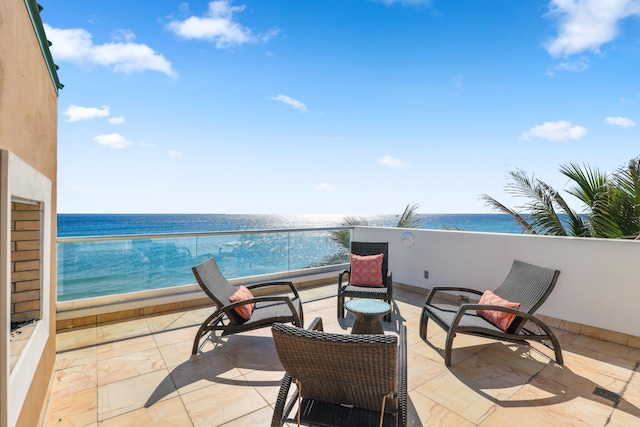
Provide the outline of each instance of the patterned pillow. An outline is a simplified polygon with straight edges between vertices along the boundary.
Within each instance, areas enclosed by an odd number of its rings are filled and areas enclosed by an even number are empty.
[[[383,287],[382,269],[382,265],[384,254],[380,254],[367,256],[362,256],[351,254],[351,261],[350,284],[356,286],[364,286]]]
[[[230,303],[232,303],[249,299],[254,298],[254,296],[249,289],[242,285],[238,287],[235,293],[228,298]],[[248,320],[250,319],[253,310],[255,306],[255,303],[243,305],[233,308],[243,319]]]
[[[477,310],[477,314],[499,328],[503,331],[506,332],[516,316],[515,314],[492,310]],[[488,290],[483,293],[483,294],[478,304],[488,304],[502,306],[520,310],[522,304],[515,302],[510,302],[496,295],[492,291]]]

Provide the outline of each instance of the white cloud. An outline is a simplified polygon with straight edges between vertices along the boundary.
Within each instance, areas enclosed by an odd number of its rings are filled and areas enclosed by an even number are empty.
[[[74,105],[70,105],[62,114],[67,116],[67,122],[75,122],[83,120],[89,120],[98,117],[105,117],[109,116],[110,112],[110,108],[108,106],[104,106],[101,108],[89,107],[85,107]]]
[[[600,47],[616,38],[619,32],[619,22],[628,17],[640,15],[640,0],[551,0],[549,7],[551,16],[558,17],[559,23],[559,34],[545,46],[548,52],[554,56],[570,55],[589,50],[599,53]]]
[[[588,59],[584,58],[580,60],[572,62],[563,62],[559,64],[555,67],[557,70],[573,72],[579,73],[584,71],[589,68],[589,63]]]
[[[634,127],[638,125],[632,120],[628,118],[618,116],[616,117],[607,117],[605,118],[605,122],[611,125],[623,127]]]
[[[176,20],[169,23],[166,28],[184,39],[198,39],[212,41],[216,43],[216,48],[220,49],[243,44],[261,41],[265,42],[276,35],[280,31],[276,29],[271,30],[264,34],[258,35],[254,35],[250,29],[243,26],[234,20],[234,13],[241,12],[245,9],[245,5],[237,6],[231,6],[229,1],[226,0],[210,1],[207,13],[202,17],[191,16],[183,20]]]
[[[404,162],[397,158],[387,155],[385,155],[378,160],[378,163],[384,166],[395,168],[402,168],[406,166]]]
[[[563,141],[572,139],[576,140],[581,138],[587,134],[587,129],[581,126],[576,125],[574,126],[568,121],[562,120],[552,122],[545,122],[544,124],[535,126],[530,129],[522,135],[522,139],[528,139],[533,137],[547,139],[553,141]]]
[[[169,61],[145,44],[132,43],[131,41],[135,36],[131,31],[119,30],[116,34],[116,39],[125,39],[125,42],[116,41],[99,45],[93,43],[91,34],[83,29],[60,29],[44,24],[47,37],[52,43],[51,52],[56,61],[66,61],[80,65],[92,64],[110,67],[116,72],[130,73],[151,70],[160,72],[170,76],[176,75]]]
[[[307,112],[307,108],[306,108],[305,104],[298,100],[293,99],[285,95],[281,94],[279,94],[279,95],[268,98],[275,101],[277,101],[282,102],[290,106],[303,112]]]
[[[168,152],[169,156],[174,158],[178,158],[182,156],[182,152],[174,150],[169,150]]]
[[[116,117],[113,117],[108,119],[108,120],[110,124],[119,125],[125,123],[125,121],[124,117],[120,116]]]
[[[139,142],[139,145],[144,148],[155,148],[157,145],[153,143]]]
[[[330,185],[326,182],[323,182],[315,187],[316,192],[317,191],[326,192],[333,192],[335,189],[336,188]]]
[[[119,148],[124,148],[132,143],[125,138],[121,135],[117,133],[113,133],[111,134],[107,134],[99,135],[93,138],[96,143],[116,149]]]

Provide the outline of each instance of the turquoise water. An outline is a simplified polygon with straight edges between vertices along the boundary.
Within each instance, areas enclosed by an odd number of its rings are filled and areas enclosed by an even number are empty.
[[[207,232],[216,231],[324,227],[339,226],[343,219],[343,215],[238,215],[216,214],[59,214],[57,222],[58,226],[58,237],[122,235],[141,234]],[[510,233],[520,233],[520,229],[509,215],[503,214],[421,214],[421,229],[457,229],[467,231]],[[398,220],[397,215],[379,215],[367,217],[370,225],[383,226],[394,226]]]
[[[133,215],[59,214],[58,219],[58,237],[124,236],[118,240],[58,243],[57,289],[59,301],[65,301],[155,289],[196,283],[190,268],[210,257],[215,257],[224,275],[229,279],[289,271],[341,262],[331,258],[341,250],[330,238],[328,231],[279,232],[252,234],[246,230],[265,230],[332,227],[341,225],[343,217],[336,215],[309,216],[244,215]],[[421,215],[421,228],[512,233],[520,232],[510,216],[495,214],[459,215]],[[205,233],[216,231],[238,231],[238,233],[213,236],[188,236],[173,238],[156,238],[153,234]],[[382,215],[368,218],[370,225],[394,226],[399,218],[393,215]],[[145,238],[126,238],[130,235],[145,235]]]

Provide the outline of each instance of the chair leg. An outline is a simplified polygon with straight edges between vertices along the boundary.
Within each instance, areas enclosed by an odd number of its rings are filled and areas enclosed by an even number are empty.
[[[445,366],[449,367],[451,366],[452,352],[452,348],[453,340],[456,334],[450,329],[447,334],[447,335],[444,352],[444,356]]]
[[[337,317],[339,318],[343,318],[345,317],[344,312],[344,297],[338,295],[337,300]]]
[[[426,340],[427,330],[427,326],[429,318],[427,314],[426,309],[423,308],[423,309],[420,320],[419,327],[419,331],[420,337],[424,340]]]
[[[204,333],[205,333],[204,328],[204,323],[199,329],[196,334],[193,345],[192,350],[192,355],[196,355],[196,354],[198,350],[201,338]]]

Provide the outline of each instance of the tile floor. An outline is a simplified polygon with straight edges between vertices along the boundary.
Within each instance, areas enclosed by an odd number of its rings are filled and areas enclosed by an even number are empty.
[[[210,309],[196,309],[59,333],[57,337],[57,356],[52,388],[43,422],[43,426],[268,426],[283,373],[268,328],[223,338],[216,347],[209,341],[203,346],[201,354],[190,358],[192,340],[199,325],[210,313]],[[394,333],[402,320],[408,327],[409,425],[416,426],[625,426],[640,425],[640,350],[556,329],[563,347],[565,366],[556,365],[548,358],[554,354],[544,347],[529,348],[462,335],[454,340],[453,367],[445,368],[442,357],[444,332],[431,322],[428,332],[430,346],[418,337],[418,322],[424,295],[398,289],[394,294],[398,310],[392,323],[385,323],[386,333]],[[353,320],[350,315],[338,322],[336,314],[335,285],[302,290],[306,323],[320,315],[326,331],[348,333]],[[593,393],[597,387],[619,394],[618,404]]]

